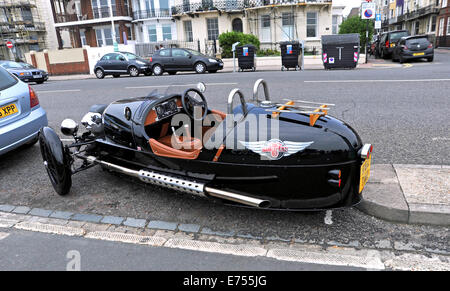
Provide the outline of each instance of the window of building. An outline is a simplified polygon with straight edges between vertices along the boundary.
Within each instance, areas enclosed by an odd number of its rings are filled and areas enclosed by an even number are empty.
[[[97,46],[99,47],[104,46],[113,45],[113,41],[112,30],[110,26],[106,27],[100,28],[95,28],[97,42]],[[119,26],[117,25],[115,26],[115,30],[116,42],[120,44],[120,39]]]
[[[172,40],[171,25],[164,25],[162,26],[163,40]]]
[[[33,20],[33,16],[30,8],[26,7],[24,7],[21,9],[22,17],[23,21],[32,22]]]
[[[110,9],[108,4],[108,0],[91,0],[92,10],[93,10],[94,18],[103,18],[110,17]],[[112,9],[114,17],[115,15],[116,17],[116,5],[115,0],[110,0],[111,2]]]
[[[316,12],[308,12],[307,15],[307,37],[317,37],[318,35],[318,23],[317,19],[318,17],[318,13]]]
[[[80,33],[81,45],[83,46],[87,45],[87,43],[85,33],[85,29],[80,29]]]
[[[435,15],[431,17],[428,26],[429,27],[428,32],[435,32],[436,30],[436,24],[437,16]]]
[[[289,13],[291,12],[287,13],[282,13],[282,39],[285,40],[292,40],[294,36],[294,17],[293,13]]]
[[[438,34],[439,36],[443,36],[444,34],[444,19],[443,17],[439,19],[439,29]]]
[[[444,8],[447,7],[448,1],[446,0],[442,0],[442,6],[440,7]]]
[[[266,42],[270,42],[271,40],[271,20],[270,15],[262,15],[261,18],[261,33],[260,37],[261,41]]]
[[[194,41],[193,40],[192,23],[192,21],[188,20],[190,21],[185,21],[183,22],[185,38],[185,41],[190,42]]]
[[[446,34],[449,35],[450,35],[450,17],[448,17],[447,20],[447,29]]]
[[[148,28],[148,32],[149,42],[157,42],[157,34],[156,25],[149,25]]]
[[[339,29],[338,20],[338,15],[333,15],[332,18],[332,34],[338,34],[338,27]]]
[[[208,40],[213,40],[217,39],[219,34],[218,23],[218,18],[207,18],[207,28]]]

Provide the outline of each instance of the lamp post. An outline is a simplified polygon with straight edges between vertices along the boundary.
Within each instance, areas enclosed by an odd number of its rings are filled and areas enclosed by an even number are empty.
[[[111,22],[111,26],[112,28],[111,33],[113,40],[114,51],[117,52],[118,50],[118,44],[116,40],[116,35],[115,31],[114,18],[112,6],[112,0],[108,0],[109,11],[110,13]]]

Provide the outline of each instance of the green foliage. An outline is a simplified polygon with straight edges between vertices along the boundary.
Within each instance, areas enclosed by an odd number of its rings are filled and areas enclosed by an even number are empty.
[[[263,56],[279,56],[282,54],[279,51],[270,49],[265,49],[267,50],[259,50],[257,51],[257,55],[258,57]]]
[[[237,32],[233,31],[231,32],[226,32],[219,35],[219,44],[222,49],[222,56],[223,58],[227,58],[232,57],[232,45],[237,42],[240,42],[239,46],[244,45],[251,44],[255,46],[258,51],[259,49],[260,43],[259,39],[255,36],[251,34],[245,34],[241,32]]]
[[[370,20],[361,19],[359,15],[357,15],[349,18],[344,21],[343,21],[339,27],[339,34],[358,33],[360,34],[360,44],[362,49],[364,48],[367,42],[366,41],[366,33],[367,21],[369,21],[368,29],[369,33],[368,39],[371,40],[374,32],[374,21]]]

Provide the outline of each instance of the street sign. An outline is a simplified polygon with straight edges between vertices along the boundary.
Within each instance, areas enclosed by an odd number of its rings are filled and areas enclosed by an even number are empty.
[[[12,42],[11,41],[7,41],[6,44],[7,48],[12,49],[14,46]]]
[[[381,21],[376,20],[375,23],[374,28],[377,29],[381,29]]]
[[[376,19],[375,17],[376,21],[380,21],[381,23],[381,15],[382,14],[378,13],[376,15]]]
[[[362,2],[361,7],[361,18],[364,19],[375,19],[376,9],[376,4],[371,2]]]

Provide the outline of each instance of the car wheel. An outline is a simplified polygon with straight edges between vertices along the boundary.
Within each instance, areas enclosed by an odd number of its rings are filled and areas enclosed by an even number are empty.
[[[113,77],[115,78],[119,78],[120,76],[120,74],[114,74]]]
[[[435,57],[430,57],[428,58],[427,59],[428,62],[433,62],[434,58]]]
[[[98,68],[95,72],[96,77],[99,79],[103,79],[105,76],[105,74],[103,70],[99,68],[99,70]]]
[[[176,71],[171,71],[167,73],[170,75],[174,75],[178,72]]]
[[[161,65],[160,65],[156,64],[158,65],[153,66],[153,73],[155,76],[159,76],[163,74],[163,67],[162,69]]]
[[[67,154],[60,139],[53,129],[45,127],[40,130],[39,139],[41,152],[45,167],[52,185],[57,193],[60,195],[66,195],[70,190],[72,183],[71,175],[70,158]]]
[[[205,73],[206,69],[206,65],[204,63],[200,62],[199,62],[195,64],[194,68],[196,72],[196,73],[201,74]]]
[[[403,57],[401,56],[400,55],[398,59],[400,64],[403,64],[405,61]]]
[[[139,71],[136,67],[132,66],[134,67],[130,67],[129,70],[129,74],[131,77],[135,77],[139,76]]]

